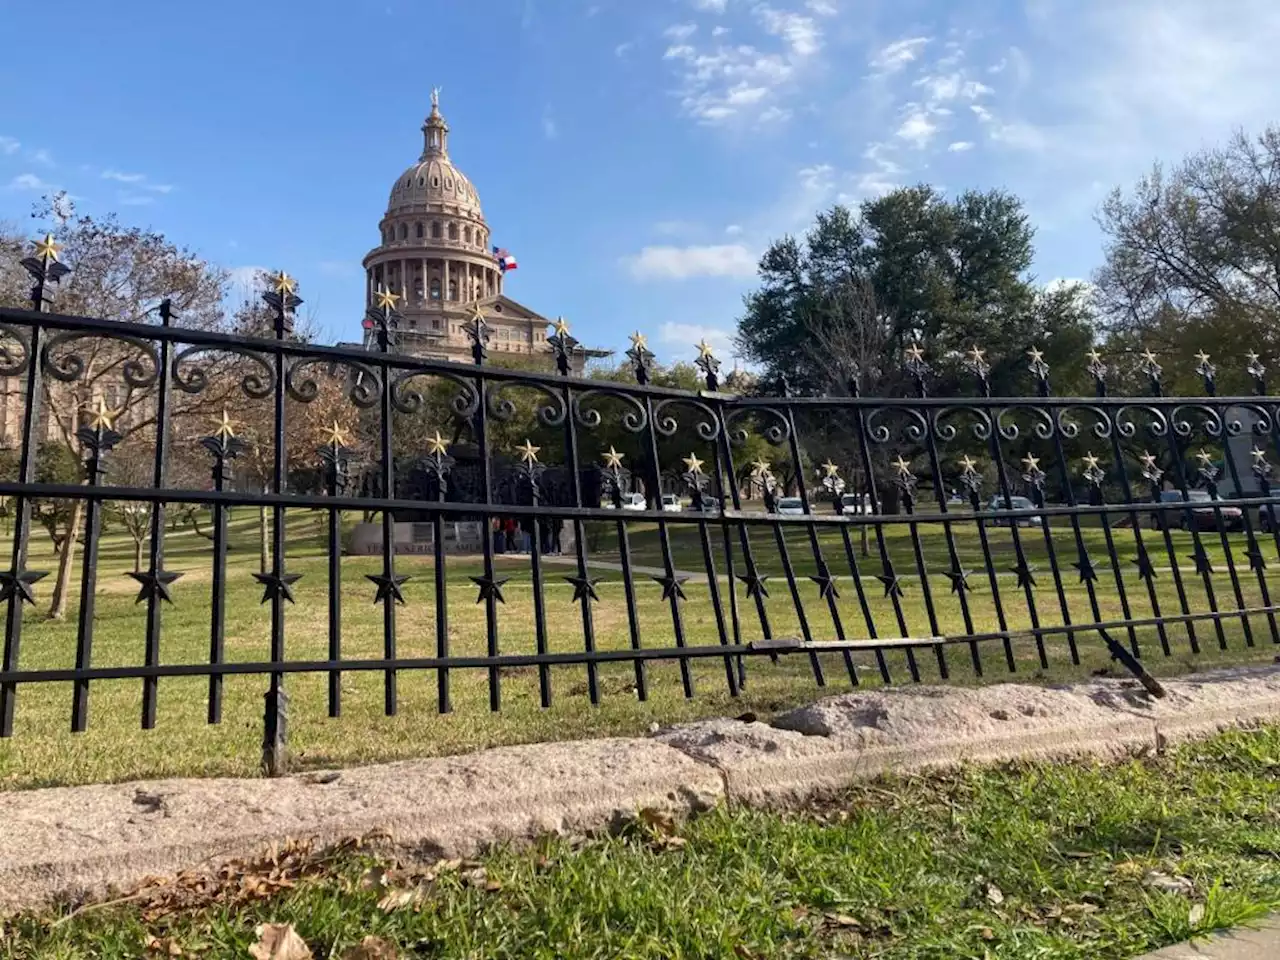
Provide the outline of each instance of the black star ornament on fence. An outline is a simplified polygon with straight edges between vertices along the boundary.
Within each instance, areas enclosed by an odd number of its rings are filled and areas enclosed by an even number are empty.
[[[154,599],[172,604],[173,600],[170,589],[171,585],[184,574],[180,572],[168,571],[161,569],[156,570],[128,572],[128,576],[142,585],[135,602],[139,603]]]
[[[286,601],[292,604],[296,602],[293,592],[293,585],[302,578],[302,574],[268,572],[270,573],[254,573],[253,577],[265,588],[261,603],[265,604],[278,599]]]
[[[478,604],[491,599],[496,602],[506,604],[502,592],[502,588],[511,578],[496,578],[488,575],[479,577],[469,577],[479,588]]]
[[[20,603],[35,604],[33,585],[48,576],[48,572],[18,569],[0,572],[0,602],[6,602],[16,597]]]

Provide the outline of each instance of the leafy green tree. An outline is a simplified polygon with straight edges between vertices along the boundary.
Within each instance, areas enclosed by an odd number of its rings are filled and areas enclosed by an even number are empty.
[[[1256,350],[1272,368],[1280,358],[1280,177],[1280,126],[1270,126],[1255,138],[1238,132],[1225,146],[1194,153],[1169,170],[1158,163],[1128,191],[1116,188],[1104,203],[1097,218],[1106,238],[1105,263],[1096,276],[1098,302],[1110,334],[1107,349],[1135,388],[1146,389],[1142,378],[1131,373],[1140,351],[1149,347],[1160,359],[1170,393],[1198,393],[1201,389],[1194,356],[1203,350],[1215,358],[1221,392],[1248,392],[1251,384],[1245,370],[1247,351]]]

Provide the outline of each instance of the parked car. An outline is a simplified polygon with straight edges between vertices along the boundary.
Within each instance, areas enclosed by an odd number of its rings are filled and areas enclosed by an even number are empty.
[[[841,497],[841,511],[844,516],[868,515],[873,512],[872,502],[869,494],[846,494]]]
[[[784,516],[797,516],[804,515],[806,512],[802,499],[798,497],[783,497],[777,501],[777,505],[776,514]]]
[[[647,502],[644,494],[637,492],[633,492],[628,494],[623,495],[621,502],[621,509],[629,511],[644,511],[647,507]]]
[[[682,502],[679,496],[674,494],[665,494],[662,498],[662,510],[665,512],[682,512],[683,508]]]
[[[1280,504],[1267,504],[1259,507],[1259,529],[1264,533],[1271,533],[1280,528]]]
[[[722,505],[719,499],[710,495],[704,494],[701,500],[701,507],[695,502],[690,504],[689,510],[695,512],[701,512],[711,516],[718,516],[722,510]]]
[[[1242,509],[1236,506],[1213,506],[1214,499],[1208,491],[1195,489],[1188,491],[1187,498],[1191,506],[1189,510],[1191,522],[1196,530],[1217,530],[1217,513],[1221,514],[1223,526],[1226,530],[1242,530],[1244,525]],[[1152,529],[1160,529],[1164,526],[1186,530],[1190,528],[1187,509],[1167,509],[1162,511],[1153,511],[1151,522]],[[1161,491],[1160,503],[1181,503],[1185,500],[1180,490]]]
[[[987,510],[991,511],[1010,510],[1034,510],[1034,505],[1028,497],[1014,496],[1007,498],[998,494],[991,498],[987,505]],[[1015,518],[1003,519],[998,517],[993,521],[996,526],[1011,525],[1014,521],[1018,527],[1037,527],[1042,526],[1042,518],[1038,516],[1023,516]]]

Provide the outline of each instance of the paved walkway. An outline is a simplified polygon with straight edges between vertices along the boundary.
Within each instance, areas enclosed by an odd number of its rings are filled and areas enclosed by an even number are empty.
[[[1144,955],[1134,960],[1277,960],[1280,956],[1280,916],[1273,916],[1253,930],[1240,930],[1229,934],[1198,941],[1193,944],[1180,944]]]

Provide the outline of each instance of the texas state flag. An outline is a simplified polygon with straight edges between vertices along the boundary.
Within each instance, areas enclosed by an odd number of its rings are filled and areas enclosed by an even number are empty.
[[[517,262],[514,256],[509,253],[506,249],[494,246],[493,249],[494,256],[501,269],[504,273],[508,271],[517,269]]]

